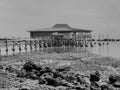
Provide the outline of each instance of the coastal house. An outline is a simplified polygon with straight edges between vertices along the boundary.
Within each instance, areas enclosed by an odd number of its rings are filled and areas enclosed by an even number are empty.
[[[68,38],[73,39],[71,38],[80,39],[87,39],[88,37],[88,40],[91,36],[91,34],[92,30],[87,30],[83,29],[73,28],[66,24],[56,24],[51,28],[43,28],[34,30],[30,30],[27,32],[30,32],[30,38],[36,38],[49,39],[53,37],[54,36],[62,36],[64,38]]]

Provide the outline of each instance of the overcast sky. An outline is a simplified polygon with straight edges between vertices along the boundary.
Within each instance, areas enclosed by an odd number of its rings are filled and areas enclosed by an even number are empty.
[[[107,33],[115,37],[120,37],[120,0],[0,0],[0,37],[13,37],[11,36],[20,37],[29,37],[29,33],[25,31],[29,30],[43,28],[48,28],[53,26],[54,24],[59,23],[68,24],[72,27],[77,28],[87,29],[94,30],[93,33],[94,34],[104,34],[106,35]]]

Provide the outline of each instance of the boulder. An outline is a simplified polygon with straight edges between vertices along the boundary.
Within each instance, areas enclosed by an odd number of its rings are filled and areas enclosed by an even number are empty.
[[[110,75],[109,78],[109,83],[111,84],[115,83],[118,79],[118,76],[116,75]]]
[[[90,81],[93,82],[98,82],[100,79],[97,75],[93,74],[90,74]]]
[[[98,82],[100,79],[100,75],[99,71],[94,72],[96,73],[90,74],[90,81],[93,82]]]
[[[36,64],[33,63],[35,62],[30,61],[26,62],[23,66],[23,70],[24,69],[27,71],[31,71],[33,69],[37,69],[38,68]]]
[[[119,81],[115,81],[117,82],[113,83],[113,86],[116,88],[120,88],[120,82]]]
[[[59,81],[57,79],[53,78],[45,78],[47,82],[47,85],[58,86],[59,85]]]

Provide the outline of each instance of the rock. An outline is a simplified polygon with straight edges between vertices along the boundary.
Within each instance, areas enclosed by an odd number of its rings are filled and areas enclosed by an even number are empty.
[[[77,79],[74,74],[70,73],[68,73],[64,78],[65,80],[71,83],[73,83],[76,79],[77,81]]]
[[[90,76],[90,81],[93,82],[97,82],[101,79],[96,75],[92,74]]]
[[[57,79],[51,78],[46,78],[47,84],[47,85],[58,86],[59,85],[59,81],[55,80]]]
[[[73,88],[75,86],[65,80],[62,80],[61,83],[62,86],[71,87]]]
[[[53,73],[53,77],[55,78],[59,77],[63,79],[65,78],[64,74],[59,73],[61,72],[56,71],[55,72],[51,72]]]
[[[78,75],[76,76],[77,78],[77,82],[79,82],[81,84],[90,84],[89,78],[86,77],[82,75]]]
[[[113,86],[108,84],[104,85],[101,85],[101,90],[115,90]]]
[[[26,77],[27,76],[27,72],[23,69],[17,73],[17,77]]]
[[[30,87],[24,86],[21,88],[17,90],[31,90]]]
[[[34,72],[30,72],[29,74],[29,78],[34,79],[32,80],[38,79],[38,77]]]
[[[25,69],[27,71],[31,71],[33,69],[37,69],[38,68],[37,65],[36,65],[31,61],[29,61],[25,63],[23,67],[23,69]]]
[[[39,77],[40,76],[40,72],[38,70],[32,69],[32,71],[30,72],[32,72],[38,76]]]
[[[93,82],[98,82],[100,79],[100,74],[97,70],[94,74],[90,74],[90,81]]]
[[[116,88],[120,88],[120,82],[116,81],[117,82],[113,83],[113,86]]]
[[[71,68],[67,66],[68,67],[61,67],[56,69],[56,71],[61,72],[66,71],[70,71]]]
[[[100,90],[100,85],[97,84],[99,83],[93,82],[92,81],[90,88],[92,90]]]
[[[52,74],[50,73],[45,73],[41,76],[42,80],[44,78],[45,79],[47,83],[45,84],[49,85],[56,86],[57,84],[56,80],[54,79]],[[40,78],[40,80],[41,80],[41,79]]]
[[[18,74],[20,71],[21,70],[14,69],[14,73]]]
[[[44,68],[42,66],[38,65],[36,65],[35,69],[39,71],[40,71]]]
[[[2,55],[0,55],[0,61],[2,61]]]
[[[45,73],[40,77],[49,78],[53,78],[53,73]]]
[[[46,84],[47,82],[45,79],[40,77],[39,80],[39,84]]]
[[[11,66],[9,64],[8,68],[7,66],[5,70],[9,71],[10,73],[14,73],[15,69]]]
[[[109,78],[110,85],[111,84],[115,83],[118,79],[118,76],[116,75],[110,75]]]
[[[21,83],[25,82],[25,79],[20,79],[19,82]]]
[[[88,77],[84,77],[84,84],[89,84],[89,86],[91,82],[90,81]]]
[[[76,86],[75,89],[78,90],[91,90],[88,88],[86,88],[82,86]]]
[[[0,69],[4,69],[3,65],[0,65]]]
[[[52,69],[50,67],[46,67],[41,71],[44,73],[52,72]]]

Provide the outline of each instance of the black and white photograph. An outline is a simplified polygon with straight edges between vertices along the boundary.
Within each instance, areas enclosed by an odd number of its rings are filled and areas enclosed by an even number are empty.
[[[0,90],[120,90],[120,0],[0,0]]]

